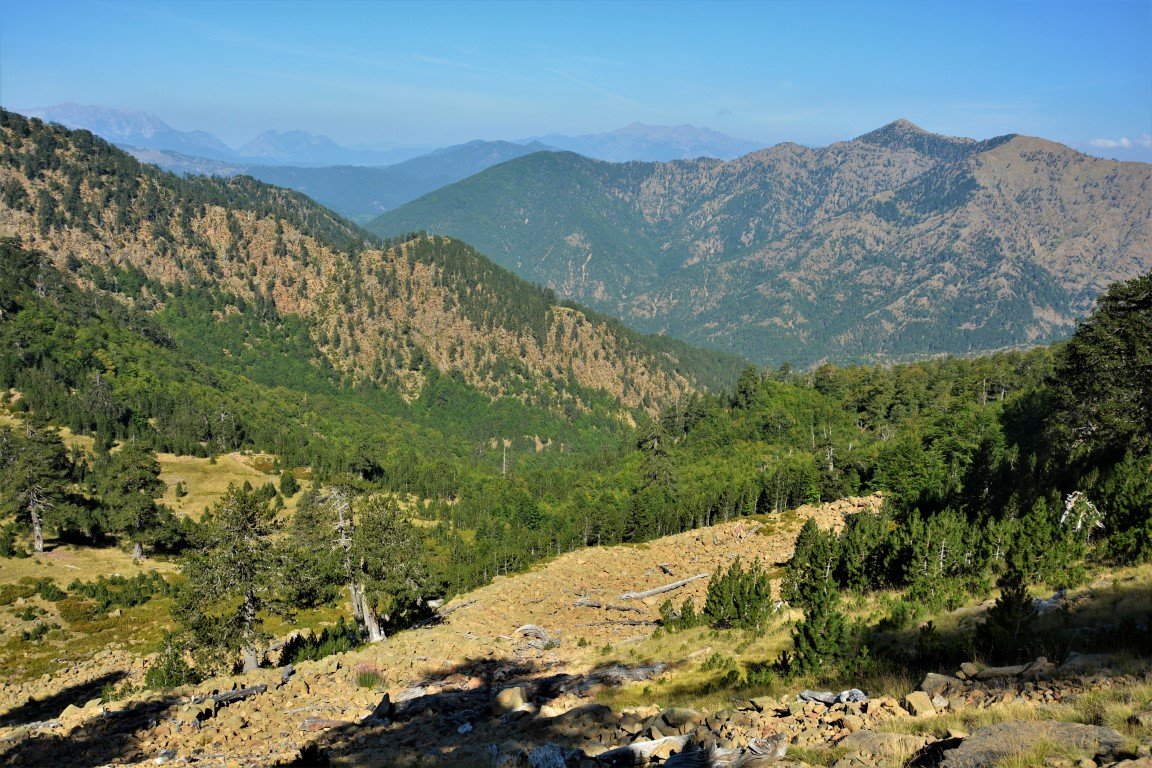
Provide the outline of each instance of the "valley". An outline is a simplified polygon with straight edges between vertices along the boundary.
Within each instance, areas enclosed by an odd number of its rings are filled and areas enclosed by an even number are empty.
[[[1013,135],[983,142],[932,135],[904,122],[822,149],[783,144],[734,159],[612,164],[557,151],[526,154],[440,189],[374,222],[375,235],[301,194],[246,177],[172,176],[86,132],[0,113],[0,762],[15,765],[381,765],[518,766],[675,765],[889,766],[1138,767],[1151,759],[1152,527],[1152,299],[1145,166],[1094,159],[1043,141]],[[474,226],[466,236],[418,221],[439,211]]]

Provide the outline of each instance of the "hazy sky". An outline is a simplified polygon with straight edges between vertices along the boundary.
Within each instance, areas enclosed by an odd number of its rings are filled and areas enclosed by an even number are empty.
[[[167,2],[0,0],[0,103],[17,109],[71,102],[150,111],[178,129],[207,129],[235,147],[266,128],[309,130],[346,144],[368,143],[433,146],[480,138],[517,138],[554,132],[572,134],[610,130],[632,122],[702,125],[767,144],[789,139],[814,146],[858,135],[901,116],[939,133],[982,138],[1012,132],[1048,137],[1099,155],[1152,160],[1152,1],[1095,2],[909,2],[581,3]]]

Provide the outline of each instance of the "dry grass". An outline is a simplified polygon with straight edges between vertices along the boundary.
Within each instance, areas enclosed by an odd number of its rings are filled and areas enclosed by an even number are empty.
[[[167,489],[161,501],[179,514],[200,519],[205,508],[212,508],[225,492],[230,484],[243,485],[247,480],[255,489],[270,481],[279,488],[279,477],[262,470],[270,470],[272,465],[266,454],[247,455],[234,453],[217,456],[214,464],[211,459],[160,453],[157,457],[161,467],[161,478],[167,485]],[[285,500],[284,518],[293,514],[302,492]],[[178,482],[185,483],[187,495],[182,498],[176,498],[175,489]]]
[[[50,577],[60,586],[64,587],[77,577],[86,582],[102,576],[117,574],[129,577],[152,570],[163,572],[172,572],[176,570],[175,564],[164,558],[149,558],[140,562],[134,562],[130,554],[114,547],[101,548],[61,545],[42,555],[24,558],[0,558],[0,584],[14,583],[25,577],[37,578]]]

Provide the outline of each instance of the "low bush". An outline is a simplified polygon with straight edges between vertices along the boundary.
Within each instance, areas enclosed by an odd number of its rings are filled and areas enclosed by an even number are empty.
[[[363,643],[362,633],[356,623],[341,617],[337,624],[324,628],[319,634],[297,635],[286,644],[281,653],[281,665],[292,664],[307,660],[318,660],[333,654],[350,651]]]

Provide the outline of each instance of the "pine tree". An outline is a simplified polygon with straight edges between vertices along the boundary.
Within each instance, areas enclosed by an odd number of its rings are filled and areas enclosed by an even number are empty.
[[[848,650],[849,639],[844,616],[838,609],[839,593],[830,572],[819,569],[810,570],[799,588],[800,593],[806,596],[804,602],[804,618],[795,628],[792,634],[793,652],[787,663],[787,672],[795,674],[825,673],[845,657]]]
[[[788,564],[781,588],[783,599],[805,609],[815,597],[813,589],[822,589],[826,583],[835,586],[833,578],[838,562],[838,544],[835,534],[821,530],[813,518],[809,518],[802,527],[797,537],[793,556]]]
[[[44,553],[43,528],[52,516],[67,517],[69,470],[67,454],[57,432],[50,429],[37,429],[29,426],[22,438],[5,428],[0,448],[0,504],[8,512],[20,518],[32,528],[35,552]]]
[[[376,496],[369,499],[361,505],[352,539],[351,552],[355,577],[355,589],[360,615],[370,643],[385,639],[385,628],[391,626],[407,626],[420,612],[428,578],[416,529],[401,517],[396,503],[392,498]]]
[[[746,571],[738,556],[724,573],[718,567],[708,585],[704,612],[713,626],[755,629],[760,627],[772,610],[771,582],[758,560],[754,560]]]
[[[160,466],[154,454],[136,442],[129,442],[109,458],[101,485],[101,494],[109,512],[109,520],[112,530],[126,535],[133,543],[133,559],[143,559],[143,543],[150,542],[162,525],[162,518],[156,501],[164,492],[165,484],[160,478]]]
[[[286,551],[273,540],[278,527],[267,505],[258,501],[252,493],[231,485],[204,521],[201,546],[187,556],[182,569],[187,584],[177,603],[177,614],[202,647],[216,650],[227,667],[238,650],[245,673],[259,667],[259,644],[266,635],[262,628],[263,621],[271,614],[289,612],[284,600],[284,586],[293,576],[293,565]]]
[[[1037,615],[1035,600],[1028,594],[1026,581],[1023,573],[1015,568],[1002,575],[997,584],[1001,592],[994,605],[988,612],[985,623],[978,628],[976,636],[977,647],[992,660],[1015,662],[1031,658],[1035,639],[1032,625]]]

